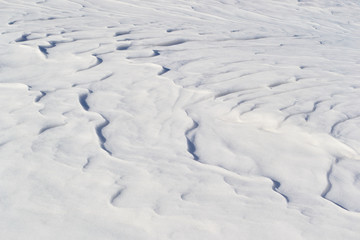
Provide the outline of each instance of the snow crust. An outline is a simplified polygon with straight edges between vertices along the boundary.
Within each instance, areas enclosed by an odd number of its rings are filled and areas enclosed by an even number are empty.
[[[0,5],[0,236],[4,239],[217,239],[355,239],[360,238],[360,2],[353,0],[344,1],[336,0],[257,0],[253,1],[231,0],[155,0],[151,1],[129,0],[2,0]]]

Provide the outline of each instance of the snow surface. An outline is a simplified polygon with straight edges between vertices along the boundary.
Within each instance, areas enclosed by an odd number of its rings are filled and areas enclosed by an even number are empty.
[[[360,239],[360,2],[356,0],[257,0],[253,1],[231,0],[42,0],[1,0],[0,8],[0,239],[85,239],[89,240],[150,239],[255,239]]]

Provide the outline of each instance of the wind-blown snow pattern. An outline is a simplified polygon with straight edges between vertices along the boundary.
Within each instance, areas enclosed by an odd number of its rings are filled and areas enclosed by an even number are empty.
[[[231,0],[152,0],[2,0],[0,7],[0,239],[97,239],[110,240],[129,239],[205,239],[248,240],[277,239],[360,239],[360,2],[355,0],[257,0],[253,1]]]

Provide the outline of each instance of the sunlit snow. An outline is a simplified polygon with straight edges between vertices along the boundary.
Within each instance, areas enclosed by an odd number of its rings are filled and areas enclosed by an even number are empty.
[[[360,239],[360,2],[356,0],[151,0],[1,0],[0,5],[0,239],[62,240],[75,239],[98,240],[173,239],[239,240]]]

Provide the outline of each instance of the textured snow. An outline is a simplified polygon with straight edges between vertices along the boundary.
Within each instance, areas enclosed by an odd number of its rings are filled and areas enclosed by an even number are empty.
[[[130,239],[245,239],[249,240],[272,239],[360,239],[360,3],[355,0],[257,0],[253,1],[231,0],[149,0],[2,0],[0,4],[0,236],[4,239],[102,239],[107,240]]]

